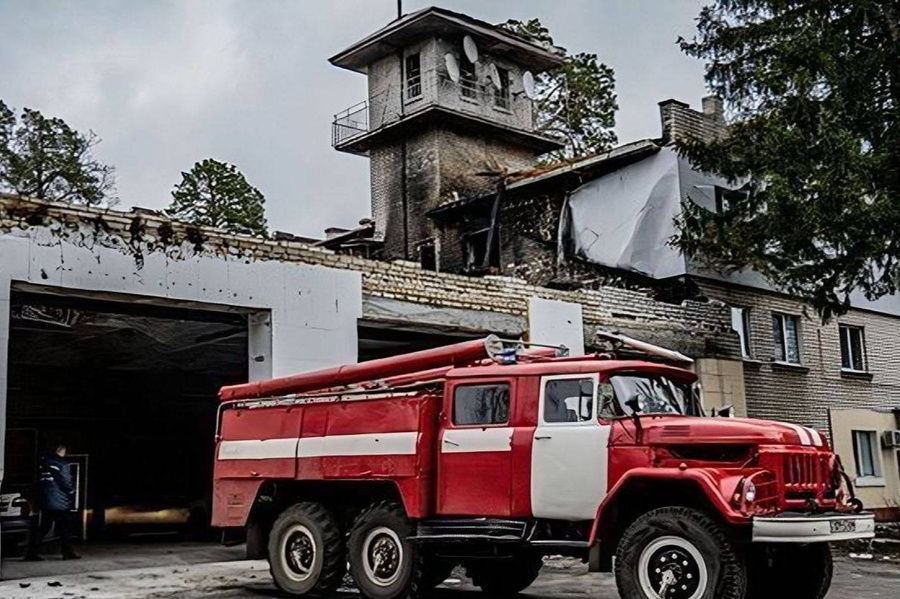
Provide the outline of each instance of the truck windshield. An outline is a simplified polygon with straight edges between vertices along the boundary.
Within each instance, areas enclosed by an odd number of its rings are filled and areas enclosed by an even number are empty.
[[[675,414],[695,416],[704,416],[699,398],[692,384],[657,375],[615,375],[610,377],[610,383],[620,410],[626,415],[631,415],[637,410],[641,414]]]

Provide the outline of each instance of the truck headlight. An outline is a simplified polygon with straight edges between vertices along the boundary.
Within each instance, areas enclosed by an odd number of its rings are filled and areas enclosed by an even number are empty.
[[[749,504],[755,502],[757,493],[756,485],[752,481],[748,480],[745,485],[743,490],[744,494],[744,501]]]

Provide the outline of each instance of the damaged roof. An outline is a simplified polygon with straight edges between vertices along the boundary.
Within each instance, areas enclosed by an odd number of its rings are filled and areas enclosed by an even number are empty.
[[[645,139],[621,145],[610,150],[592,155],[514,171],[505,176],[506,190],[513,190],[539,183],[568,178],[573,178],[575,186],[586,180],[640,160],[659,151],[661,147],[655,140]],[[441,216],[493,197],[494,193],[461,199],[447,202],[428,212],[428,216]]]
[[[432,6],[403,16],[328,59],[333,65],[365,74],[368,65],[387,55],[396,53],[397,49],[423,37],[436,34],[448,36],[470,34],[482,49],[489,54],[506,57],[537,72],[548,70],[562,64],[563,57],[560,51],[543,47],[486,22],[463,14]]]

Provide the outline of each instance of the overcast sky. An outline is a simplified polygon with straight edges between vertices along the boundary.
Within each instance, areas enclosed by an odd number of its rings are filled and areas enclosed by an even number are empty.
[[[235,163],[266,197],[270,228],[313,236],[329,225],[350,227],[370,214],[367,159],[335,152],[330,146],[330,122],[333,114],[365,98],[365,76],[331,67],[326,59],[396,17],[396,0],[0,0],[0,97],[13,108],[29,107],[64,119],[77,130],[93,130],[103,139],[95,155],[117,168],[121,206],[166,207],[172,187],[195,161],[208,157]],[[620,142],[659,135],[658,101],[672,97],[697,105],[704,92],[702,64],[681,54],[674,42],[679,35],[691,36],[702,0],[444,0],[440,5],[490,22],[537,17],[551,30],[556,42],[573,52],[590,51],[615,69],[619,104],[617,132]],[[406,13],[436,3],[404,0]]]

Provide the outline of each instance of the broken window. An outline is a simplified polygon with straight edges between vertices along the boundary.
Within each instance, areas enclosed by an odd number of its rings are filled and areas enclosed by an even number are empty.
[[[740,339],[742,354],[744,358],[751,358],[750,343],[750,309],[739,307],[731,307],[731,313],[732,327],[738,334]]]
[[[460,55],[459,63],[460,67],[460,80],[459,82],[461,95],[465,98],[472,99],[477,99],[477,80],[475,64],[471,62],[463,51]]]
[[[454,392],[453,423],[457,425],[481,425],[502,424],[508,422],[510,401],[510,392],[509,385],[504,383],[497,384],[457,386]]]
[[[862,327],[851,326],[847,325],[839,325],[840,342],[842,362],[842,369],[857,371],[865,371],[866,367],[864,337],[864,332]]]
[[[496,108],[509,109],[510,103],[510,72],[506,69],[498,68],[500,86],[494,90],[494,104]]]
[[[500,268],[500,251],[499,234],[495,232],[491,244],[490,253],[486,262],[485,259],[488,249],[488,238],[490,235],[490,228],[486,228],[481,230],[469,233],[464,235],[463,239],[465,263],[467,269],[476,269],[485,266]]]
[[[772,315],[774,348],[773,357],[775,361],[796,364],[800,364],[799,338],[799,324],[797,316],[778,313],[773,313]]]
[[[593,416],[594,381],[590,378],[582,379],[561,379],[548,381],[545,386],[544,395],[543,420],[547,423],[573,423],[589,421]]]
[[[421,74],[420,53],[415,53],[406,57],[405,66],[405,76],[406,98],[411,99],[422,96],[422,83]]]

